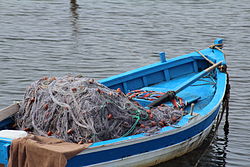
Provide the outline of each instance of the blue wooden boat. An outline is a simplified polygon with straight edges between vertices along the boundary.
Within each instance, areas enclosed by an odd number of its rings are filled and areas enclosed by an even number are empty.
[[[198,51],[185,55],[170,59],[166,59],[164,53],[160,54],[160,62],[142,67],[137,69],[114,76],[98,81],[112,89],[120,88],[125,94],[130,91],[139,89],[163,92],[173,92],[179,97],[183,98],[186,102],[185,112],[187,112],[178,123],[173,126],[166,126],[156,133],[149,135],[144,133],[100,142],[93,143],[90,147],[72,158],[68,160],[67,166],[71,167],[90,166],[151,166],[183,155],[198,147],[208,135],[219,113],[219,111],[226,89],[227,80],[225,55],[222,50],[223,43],[223,39],[216,39],[213,45],[206,49]],[[6,129],[11,121],[8,117],[18,110],[18,105],[15,104],[0,111],[0,129]],[[8,165],[8,152],[12,139],[0,137],[0,164]],[[169,93],[167,93],[152,104],[152,102],[144,99],[134,99],[144,106],[149,107],[160,105],[162,103],[168,103]]]

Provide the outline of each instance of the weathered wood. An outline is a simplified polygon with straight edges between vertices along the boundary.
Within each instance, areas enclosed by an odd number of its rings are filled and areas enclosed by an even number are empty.
[[[11,105],[1,110],[0,111],[0,122],[14,114],[19,110],[19,106],[16,102],[16,104]]]

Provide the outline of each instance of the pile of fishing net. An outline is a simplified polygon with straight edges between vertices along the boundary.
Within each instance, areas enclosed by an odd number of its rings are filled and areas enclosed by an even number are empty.
[[[79,143],[94,142],[117,138],[130,135],[146,132],[154,132],[158,130],[162,127],[170,125],[177,122],[182,116],[182,111],[176,110],[168,106],[163,105],[149,110],[144,108],[134,101],[129,98],[119,89],[113,90],[97,82],[93,79],[87,78],[80,76],[69,76],[57,77],[46,77],[34,82],[27,88],[24,96],[24,100],[20,103],[20,108],[15,116],[15,120],[18,127],[31,133],[43,136],[49,136],[65,140],[65,141]]]

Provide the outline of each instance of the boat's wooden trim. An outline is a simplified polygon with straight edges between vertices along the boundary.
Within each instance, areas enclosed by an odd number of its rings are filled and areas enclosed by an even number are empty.
[[[19,105],[16,103],[17,104],[13,104],[1,110],[0,111],[0,122],[6,119],[16,113],[19,109]]]

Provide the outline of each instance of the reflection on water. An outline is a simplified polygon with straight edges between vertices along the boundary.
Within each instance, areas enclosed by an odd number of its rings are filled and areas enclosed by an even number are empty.
[[[100,79],[159,61],[158,53],[163,51],[167,52],[167,57],[170,58],[204,48],[210,45],[216,37],[225,38],[225,47],[232,86],[230,104],[230,113],[226,120],[222,119],[221,125],[216,133],[211,145],[207,147],[202,146],[199,151],[193,152],[181,158],[170,165],[183,166],[234,166],[249,166],[250,149],[249,140],[249,126],[250,112],[249,108],[250,86],[250,66],[249,61],[250,57],[248,53],[250,42],[249,32],[250,22],[250,8],[248,0],[237,1],[229,0],[216,1],[212,0],[205,1],[191,0],[176,1],[172,0],[165,1],[161,0],[154,1],[142,0],[138,1],[116,0],[83,0],[55,0],[51,1],[43,0],[13,0],[9,1],[0,1],[0,79],[0,108],[6,107],[14,101],[22,99],[26,86],[32,82],[44,76],[61,76],[69,73],[76,74],[81,74],[85,76]],[[168,164],[160,164],[164,167]]]
[[[198,148],[187,154],[183,156],[155,166],[156,167],[167,167],[165,166],[178,167],[182,166],[189,167],[205,167],[226,166],[226,162],[227,148],[226,150],[227,144],[227,135],[225,135],[223,139],[218,137],[218,135],[214,129],[213,129],[202,145]],[[215,142],[220,139],[220,142],[224,141],[224,143],[220,143],[219,145]],[[219,146],[223,144],[223,149]]]
[[[226,166],[227,150],[228,145],[229,125],[229,115],[230,109],[229,111],[230,88],[229,79],[228,81],[227,88],[225,96],[223,100],[222,107],[221,115],[218,117],[215,129],[214,129],[210,135],[211,136],[215,135],[214,136],[211,141],[207,144],[206,144],[207,140],[204,144],[208,146],[204,151],[195,166],[197,167],[214,166]],[[224,123],[224,129],[223,127],[224,132],[224,136],[219,137],[216,133],[220,125],[221,127]],[[221,123],[223,116],[225,117],[224,121],[225,122]],[[212,151],[216,149],[216,152]]]
[[[75,44],[74,48],[77,49],[78,46],[79,48],[79,43],[78,45],[79,39],[78,41],[79,35],[79,22],[78,24],[79,15],[77,10],[79,7],[79,5],[78,5],[76,0],[71,0],[70,3],[70,10],[72,15],[71,19],[72,29],[72,35],[74,39],[75,40],[73,40]]]
[[[79,15],[77,11],[77,10],[79,7],[79,6],[76,1],[77,0],[71,0],[70,5],[71,5],[70,10],[71,8],[72,18],[72,24],[75,29],[77,22]]]

